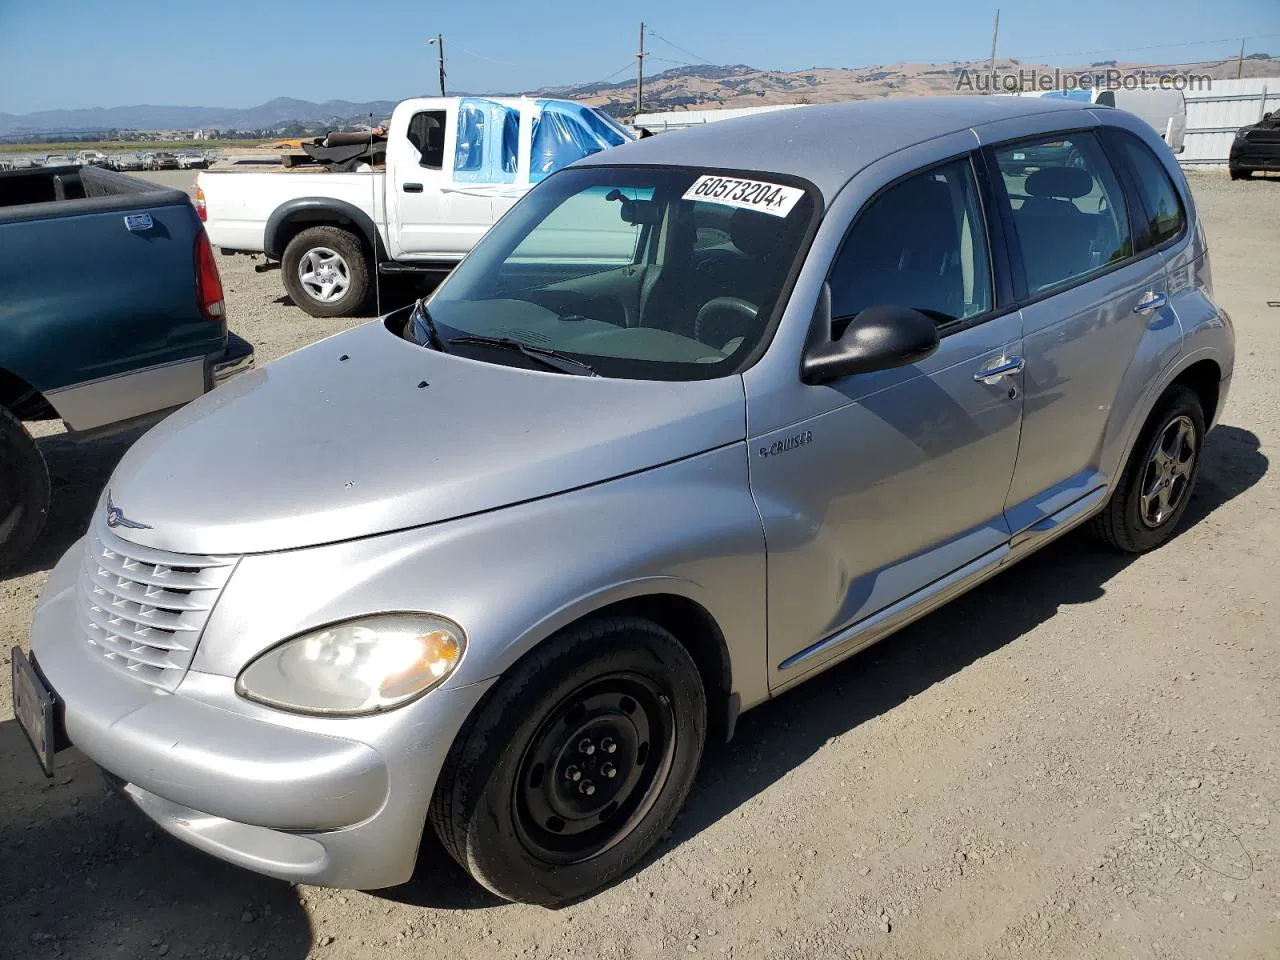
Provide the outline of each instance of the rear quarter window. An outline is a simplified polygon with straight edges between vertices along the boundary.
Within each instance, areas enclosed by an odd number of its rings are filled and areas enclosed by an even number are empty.
[[[1151,150],[1137,138],[1128,133],[1117,131],[1113,138],[1133,174],[1140,204],[1133,205],[1136,247],[1139,251],[1160,245],[1180,234],[1185,223],[1185,216],[1177,190],[1163,165]]]

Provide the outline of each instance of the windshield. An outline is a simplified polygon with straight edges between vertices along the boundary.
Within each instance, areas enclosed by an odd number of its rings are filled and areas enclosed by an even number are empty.
[[[540,367],[526,352],[456,339],[480,337],[505,339],[579,360],[601,376],[637,379],[681,380],[706,379],[736,371],[769,334],[816,212],[812,192],[792,178],[766,173],[733,175],[691,168],[601,167],[564,170],[538,185],[492,228],[426,303],[430,326],[418,315],[406,335],[417,342],[493,363]]]

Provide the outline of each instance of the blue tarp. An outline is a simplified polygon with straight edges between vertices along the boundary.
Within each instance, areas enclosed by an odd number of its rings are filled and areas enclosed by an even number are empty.
[[[518,112],[495,102],[479,98],[465,98],[459,103],[457,138],[455,154],[455,179],[464,182],[489,183],[513,183],[517,170],[519,122]]]
[[[556,170],[584,157],[627,142],[629,138],[614,124],[596,111],[584,105],[559,101],[539,100],[540,116],[535,119],[532,134],[530,181],[537,182]]]

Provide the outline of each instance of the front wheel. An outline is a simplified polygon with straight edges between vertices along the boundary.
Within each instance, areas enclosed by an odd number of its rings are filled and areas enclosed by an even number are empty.
[[[1172,538],[1188,506],[1198,473],[1206,428],[1203,407],[1197,394],[1186,386],[1175,384],[1163,394],[1148,420],[1116,488],[1106,506],[1094,519],[1094,532],[1104,542],[1124,552],[1141,553],[1154,549]]]
[[[1252,178],[1253,172],[1251,169],[1231,168],[1229,171],[1231,180],[1249,179]]]
[[[303,230],[288,243],[282,258],[282,274],[286,289],[293,301],[309,315],[315,317],[346,317],[356,315],[364,305],[370,288],[371,267],[358,238],[347,230],[332,226],[319,226]]]
[[[689,653],[669,632],[650,621],[634,617],[609,617],[569,627],[511,670],[454,745],[433,799],[430,818],[445,848],[481,884],[502,898],[551,906],[573,901],[610,883],[635,865],[653,846],[674,819],[692,784],[705,740],[707,708],[701,678]]]

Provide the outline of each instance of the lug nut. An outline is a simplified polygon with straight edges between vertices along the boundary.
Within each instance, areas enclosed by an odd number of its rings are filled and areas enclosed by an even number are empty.
[[[601,773],[607,778],[612,779],[616,777],[617,771],[615,767],[610,763],[604,763],[601,768]]]
[[[587,796],[590,796],[594,794],[596,789],[594,785],[590,780],[585,780],[579,786],[580,792]]]
[[[610,738],[604,738],[601,743],[601,747],[604,752],[611,754],[615,753],[617,749],[617,744]]]
[[[578,746],[580,752],[587,756],[591,756],[595,751],[595,746],[589,738],[583,738],[580,742]]]
[[[576,782],[582,779],[582,772],[574,765],[569,765],[564,772],[565,779]]]

